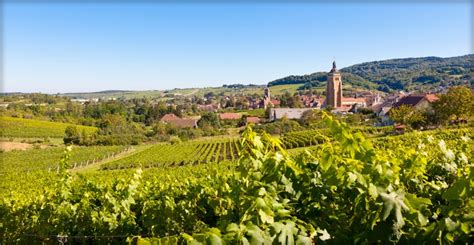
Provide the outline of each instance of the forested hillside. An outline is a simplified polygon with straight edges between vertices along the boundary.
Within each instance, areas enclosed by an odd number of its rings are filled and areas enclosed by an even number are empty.
[[[346,84],[366,89],[377,89],[382,91],[399,90],[418,90],[435,89],[441,86],[466,85],[471,86],[473,80],[474,66],[474,54],[462,56],[447,58],[431,57],[394,59],[362,63],[341,69],[345,85]],[[301,89],[320,87],[325,86],[326,76],[327,72],[317,72],[308,75],[298,76],[290,76],[275,80],[267,85],[272,86],[286,84],[302,84]]]

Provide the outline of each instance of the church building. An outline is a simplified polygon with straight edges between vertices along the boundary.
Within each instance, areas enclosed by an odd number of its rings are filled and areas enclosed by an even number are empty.
[[[328,73],[327,77],[326,96],[326,107],[337,108],[342,107],[343,94],[342,91],[342,80],[341,73],[337,70],[335,61],[334,60],[332,70]]]
[[[264,91],[263,108],[267,109],[267,106],[271,105],[272,101],[271,103],[270,90],[267,86],[264,90]]]

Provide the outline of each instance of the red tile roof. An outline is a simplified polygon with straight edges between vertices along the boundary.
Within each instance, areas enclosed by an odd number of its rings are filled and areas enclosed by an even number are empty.
[[[409,95],[402,98],[392,106],[397,107],[399,107],[403,105],[412,106],[414,106],[421,102],[426,97],[423,95]]]
[[[163,122],[168,122],[173,120],[182,119],[180,118],[174,114],[172,113],[170,113],[165,115],[159,120]]]
[[[160,121],[182,128],[193,127],[197,127],[197,120],[195,119],[183,119],[175,115],[175,114],[170,113],[165,115],[160,119]]]
[[[197,127],[197,120],[193,119],[177,119],[179,120],[175,120],[169,121],[169,124],[174,125],[181,128],[188,128]]]
[[[242,116],[241,114],[237,113],[220,113],[219,116],[221,120],[237,120],[241,118]]]
[[[426,94],[425,97],[428,102],[432,103],[438,100],[439,98],[434,94]]]
[[[358,97],[360,98],[345,97],[343,99],[342,97],[342,102],[357,102],[364,103],[367,101],[365,100],[367,99],[363,98]]]
[[[252,123],[256,124],[260,123],[261,119],[258,117],[247,117],[246,119],[247,123]]]

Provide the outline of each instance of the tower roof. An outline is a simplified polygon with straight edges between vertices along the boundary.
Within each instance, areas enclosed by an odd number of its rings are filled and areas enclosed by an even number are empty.
[[[336,63],[337,62],[333,61],[332,68],[330,72],[331,73],[339,72],[338,71],[336,67]]]

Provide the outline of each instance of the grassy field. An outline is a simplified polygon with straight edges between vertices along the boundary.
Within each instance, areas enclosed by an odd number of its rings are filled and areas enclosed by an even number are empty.
[[[287,92],[293,94],[298,91],[296,90],[303,84],[292,84],[288,85],[279,85],[270,87],[271,96],[272,95],[281,95]]]
[[[1,130],[0,137],[4,138],[7,137],[32,138],[43,138],[48,137],[55,138],[59,138],[64,136],[65,129],[69,126],[76,126],[81,133],[84,129],[89,133],[95,132],[98,128],[93,127],[64,123],[44,121],[29,119],[16,118],[8,117],[0,117],[0,122]]]
[[[155,98],[163,96],[163,91],[155,90],[148,90],[144,91],[107,91],[95,92],[73,93],[67,93],[62,95],[74,98],[84,98],[88,99],[95,98],[101,98],[105,99],[112,98],[119,98],[123,97],[128,99],[135,98],[140,98],[144,97],[149,98]]]

